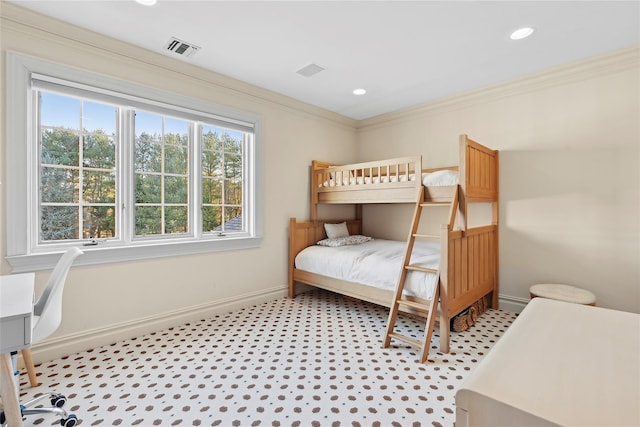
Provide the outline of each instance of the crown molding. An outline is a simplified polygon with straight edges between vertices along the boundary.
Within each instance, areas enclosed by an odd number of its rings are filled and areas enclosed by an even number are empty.
[[[359,131],[368,130],[415,119],[418,117],[466,108],[476,105],[492,102],[500,99],[589,79],[604,75],[612,74],[635,68],[640,68],[640,44],[629,47],[543,71],[460,94],[374,117],[358,121],[357,126]]]

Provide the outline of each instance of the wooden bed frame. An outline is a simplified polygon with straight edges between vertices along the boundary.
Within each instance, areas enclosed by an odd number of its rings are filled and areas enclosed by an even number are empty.
[[[289,228],[289,297],[295,297],[295,283],[303,283],[388,307],[392,304],[393,291],[383,290],[360,284],[336,279],[295,269],[295,257],[300,251],[326,237],[323,224],[341,222],[334,220],[317,220],[317,204],[411,203],[415,204],[422,184],[419,178],[413,181],[399,179],[403,175],[412,174],[416,171],[429,172],[444,169],[459,169],[459,186],[425,187],[424,202],[457,202],[457,213],[463,219],[459,223],[462,229],[453,230],[454,217],[441,227],[440,302],[439,316],[441,352],[449,352],[450,320],[482,297],[491,294],[492,307],[498,308],[498,151],[490,149],[470,139],[465,135],[460,135],[460,160],[458,166],[422,170],[420,156],[348,165],[337,165],[325,162],[313,161],[311,172],[311,221],[301,221],[291,218]],[[492,221],[490,225],[467,228],[467,205],[476,202],[492,203]],[[361,209],[356,209],[358,218],[346,221],[350,234],[362,234]],[[395,182],[363,183],[355,177],[381,177],[396,176]],[[322,184],[336,178],[341,182],[353,182],[353,184],[331,186]],[[405,311],[416,314],[425,315],[408,307],[402,307]],[[342,176],[353,178],[343,181]]]

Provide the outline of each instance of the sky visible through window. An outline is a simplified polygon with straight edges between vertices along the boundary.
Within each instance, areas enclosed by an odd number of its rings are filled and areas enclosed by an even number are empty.
[[[41,91],[41,125],[48,127],[59,127],[76,130],[80,128],[80,99]],[[84,100],[83,128],[90,131],[102,130],[108,135],[116,134],[116,110],[117,106]],[[162,133],[162,115],[140,111],[136,111],[136,135],[147,133],[151,135]],[[185,120],[166,117],[164,125],[164,133],[183,134],[188,133],[188,125]],[[242,132],[226,129],[218,129],[228,134],[235,140],[242,140]],[[207,127],[214,130],[215,128]]]

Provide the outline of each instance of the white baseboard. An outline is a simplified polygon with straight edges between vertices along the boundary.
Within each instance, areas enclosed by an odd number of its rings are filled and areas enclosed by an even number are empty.
[[[117,324],[73,334],[48,339],[32,346],[33,362],[37,364],[113,343],[195,321],[281,298],[287,296],[287,287],[279,286],[230,298],[222,299],[203,304]]]
[[[500,309],[507,311],[519,313],[521,312],[530,300],[530,299],[512,296],[503,294],[499,294],[499,299]]]

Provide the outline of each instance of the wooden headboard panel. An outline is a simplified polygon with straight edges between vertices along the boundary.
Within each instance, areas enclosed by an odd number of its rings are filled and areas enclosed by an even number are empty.
[[[299,221],[295,218],[290,218],[289,233],[289,245],[290,263],[296,255],[306,247],[314,245],[319,241],[327,237],[324,227],[324,223],[339,223],[345,221],[350,235],[362,234],[362,221],[357,219],[349,220],[328,220],[306,221]]]
[[[472,202],[496,202],[498,199],[498,151],[490,149],[472,140],[465,135],[460,135],[460,182],[463,188],[467,203]]]

